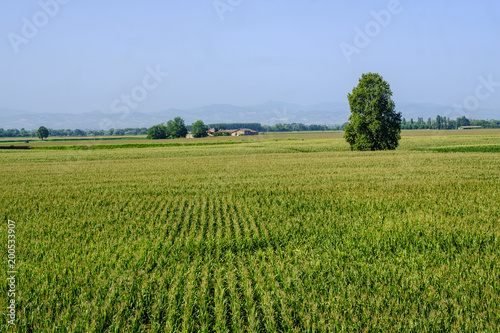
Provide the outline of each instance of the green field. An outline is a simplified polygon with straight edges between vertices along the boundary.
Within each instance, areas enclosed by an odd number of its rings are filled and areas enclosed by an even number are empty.
[[[4,256],[1,269],[0,331],[33,332],[133,332],[322,331],[458,331],[499,331],[500,315],[500,130],[472,131],[404,131],[397,151],[351,152],[341,133],[266,134],[253,137],[166,140],[155,142],[141,139],[116,141],[108,140],[34,143],[28,150],[0,149],[2,244]],[[7,324],[7,220],[16,221],[16,327]]]

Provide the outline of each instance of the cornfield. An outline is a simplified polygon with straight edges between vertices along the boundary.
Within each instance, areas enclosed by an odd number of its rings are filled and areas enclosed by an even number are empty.
[[[2,283],[0,331],[33,332],[195,332],[420,331],[497,331],[500,323],[500,131],[462,132],[406,131],[397,151],[351,152],[339,133],[262,135],[256,138],[226,138],[238,143],[154,147],[74,150],[38,149],[0,151],[2,237],[4,252],[2,280],[7,280],[7,220],[16,221],[16,326],[7,323],[7,282]]]

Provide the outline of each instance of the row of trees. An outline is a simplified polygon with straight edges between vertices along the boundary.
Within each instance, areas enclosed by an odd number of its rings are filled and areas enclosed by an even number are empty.
[[[292,123],[284,124],[280,123],[273,125],[263,125],[259,123],[216,123],[206,125],[200,120],[191,125],[185,125],[182,117],[178,122],[182,121],[182,125],[189,131],[193,132],[193,137],[200,137],[206,132],[205,128],[215,128],[228,130],[235,129],[246,128],[261,132],[280,132],[303,131],[319,131],[340,130],[344,130],[344,125],[316,125],[314,124],[308,125],[301,123]],[[49,136],[54,137],[76,137],[99,136],[123,136],[146,135],[150,132],[148,128],[143,127],[141,128],[132,128],[116,129],[112,128],[107,130],[57,129],[48,128]],[[0,137],[11,137],[28,138],[37,137],[36,130],[14,129],[6,129],[0,128]],[[166,129],[168,123],[153,126],[153,131],[157,131],[159,126],[160,132],[164,131],[167,139],[169,136],[175,137],[180,134],[177,130],[172,134]]]
[[[191,133],[194,138],[205,137],[209,128],[215,128],[221,130],[226,130],[246,128],[261,132],[275,132],[298,131],[315,131],[338,130],[342,130],[344,125],[335,126],[319,125],[306,125],[302,123],[282,124],[277,124],[270,126],[257,123],[218,123],[206,125],[200,119],[191,125],[185,126],[183,118],[177,117],[164,124],[164,123],[153,126],[148,131],[148,138],[153,139],[161,139],[185,137],[188,131],[191,131]],[[224,132],[217,132],[213,135],[228,135]]]
[[[36,137],[36,130],[30,130],[28,131],[23,128],[21,130],[15,129],[9,129],[5,130],[2,128],[0,128],[0,137],[10,137],[14,138],[16,137],[25,138],[32,137]]]
[[[49,131],[46,127],[42,126],[40,126],[38,130],[34,130],[26,131],[23,127],[21,130],[13,129],[4,130],[3,128],[0,128],[0,137],[17,137],[24,138],[37,137],[43,140],[49,136]]]
[[[279,123],[271,126],[265,125],[263,127],[263,131],[270,132],[278,132],[301,131],[324,131],[343,130],[345,125],[346,124],[340,125],[318,125],[314,124],[308,125],[301,123],[297,123],[285,124]]]
[[[111,128],[107,130],[85,130],[77,129],[73,130],[69,129],[49,129],[50,136],[59,136],[63,137],[65,136],[70,137],[93,136],[112,136],[143,135],[147,134],[148,129],[144,127],[140,128],[131,128],[117,129]]]
[[[87,130],[77,129],[73,130],[69,129],[48,129],[49,136],[66,137],[76,137],[99,136],[122,136],[145,135],[149,132],[147,128],[143,127],[144,128],[135,128],[113,129],[113,128],[106,130]],[[28,131],[23,128],[21,130],[15,129],[9,129],[5,130],[2,128],[0,128],[0,137],[9,137],[16,138],[14,137],[25,138],[38,137],[37,130],[30,130]]]
[[[191,125],[184,125],[184,121],[181,119],[186,131],[191,131],[194,137],[201,137],[207,132],[205,128],[232,129],[247,128],[261,132],[281,132],[304,131],[321,131],[344,130],[346,124],[340,125],[307,125],[300,123],[265,125],[258,123],[219,123],[206,125],[200,120]],[[402,118],[401,125],[401,129],[438,129],[443,130],[460,128],[462,126],[481,126],[484,128],[500,128],[500,120],[475,120],[464,117],[453,119],[442,117],[438,115],[435,119],[429,118],[424,122],[424,118],[420,117],[415,121],[412,119],[408,120]],[[62,129],[48,129],[48,135],[52,137],[77,137],[100,136],[125,136],[148,135],[150,129],[144,127],[140,128],[131,128],[102,130]],[[0,128],[0,137],[21,138],[29,138],[38,137],[37,130],[13,129],[6,129]],[[164,138],[175,137],[185,132],[173,131],[168,131],[168,125],[162,124],[156,125],[152,127],[157,133],[164,133]],[[159,135],[163,138],[163,134]]]
[[[259,123],[216,123],[207,125],[211,128],[216,128],[228,130],[233,129],[248,128],[260,132],[277,132],[300,131],[318,131],[339,130],[343,130],[345,125],[318,125],[314,124],[308,125],[301,123],[278,123],[274,125],[263,125]]]
[[[425,122],[423,117],[419,117],[415,122],[412,118],[408,121],[403,117],[401,127],[403,129],[436,129],[440,130],[453,129],[457,129],[463,126],[481,126],[484,128],[500,128],[500,120],[475,120],[469,119],[464,116],[454,119],[438,116],[434,119],[429,117]]]
[[[259,123],[215,123],[207,125],[210,128],[215,128],[225,130],[229,130],[236,129],[245,128],[261,132],[265,131],[265,126],[263,126]]]

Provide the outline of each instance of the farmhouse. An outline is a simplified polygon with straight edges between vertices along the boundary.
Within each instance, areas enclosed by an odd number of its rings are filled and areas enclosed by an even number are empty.
[[[217,130],[216,128],[212,128],[207,131],[208,136],[214,136],[215,132],[227,133],[231,136],[251,135],[257,135],[260,133],[257,131],[253,130],[244,128],[240,129],[222,130]]]
[[[458,128],[461,129],[465,129],[463,130],[472,129],[478,129],[483,127],[481,126],[462,126]]]
[[[238,130],[234,129],[231,129],[233,130],[219,130],[219,132],[225,133],[229,133],[229,135],[234,136],[235,136],[236,131]]]
[[[260,134],[256,131],[249,129],[238,129],[236,132],[231,134],[232,136],[249,135],[256,135]]]

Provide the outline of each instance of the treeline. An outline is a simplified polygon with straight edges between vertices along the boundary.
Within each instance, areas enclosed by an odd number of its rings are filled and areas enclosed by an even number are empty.
[[[450,129],[457,129],[463,126],[480,126],[484,128],[500,128],[500,120],[479,120],[469,119],[464,116],[454,119],[438,116],[434,119],[429,117],[426,121],[423,117],[407,120],[403,117],[401,127],[403,129],[437,129],[441,130]],[[215,123],[207,125],[208,128],[213,128],[229,130],[234,129],[246,128],[261,132],[281,132],[304,131],[323,131],[344,130],[345,124],[341,125],[308,125],[301,123],[294,123],[284,124],[280,123],[273,125],[263,125],[259,123]],[[77,137],[100,136],[123,136],[148,135],[148,128],[142,127],[140,128],[130,128],[101,130],[63,129],[48,129],[50,137]],[[0,137],[18,137],[22,138],[37,137],[36,130],[14,129],[6,129],[0,128]],[[192,131],[192,125],[186,125],[187,130]]]
[[[210,128],[215,128],[223,130],[230,130],[235,129],[246,128],[257,131],[261,132],[264,131],[263,126],[259,123],[215,123],[206,125]],[[189,127],[188,125],[188,129],[191,130]]]
[[[135,128],[113,129],[113,128],[106,130],[85,130],[77,129],[73,130],[69,129],[48,129],[50,136],[65,137],[77,137],[100,136],[123,136],[146,135],[148,132],[148,128]],[[36,130],[30,130],[28,131],[23,128],[21,130],[15,129],[9,129],[5,130],[2,128],[0,128],[0,137],[21,137],[25,138],[32,137],[37,137]]]
[[[79,129],[71,130],[70,129],[62,130],[49,129],[50,136],[69,136],[69,137],[73,136],[77,137],[88,136],[126,136],[131,135],[129,136],[140,135],[146,135],[148,130],[148,129],[144,127],[142,128],[135,128],[113,129],[113,128],[106,130],[83,130]]]
[[[294,123],[284,124],[280,123],[273,125],[262,125],[259,123],[216,123],[214,124],[209,124],[208,127],[211,128],[215,128],[227,130],[245,128],[261,132],[276,132],[299,131],[318,131],[339,130],[343,130],[344,125],[319,125],[311,124],[313,125],[308,125],[301,123]]]
[[[413,118],[408,121],[403,117],[401,127],[403,129],[435,129],[442,130],[453,129],[457,129],[463,126],[480,126],[484,128],[500,128],[500,120],[477,120],[469,119],[464,116],[454,119],[438,116],[434,119],[429,117],[425,122],[423,117],[419,117],[415,122]]]
[[[216,123],[207,125],[208,128],[227,129],[225,130],[246,128],[261,132],[276,132],[299,131],[318,131],[343,130],[344,125],[307,125],[300,123],[265,125],[258,123]],[[148,135],[148,128],[143,127],[141,128],[131,128],[102,130],[62,129],[48,129],[50,137],[77,137],[100,136],[123,136]],[[22,138],[37,137],[36,130],[14,129],[6,129],[0,128],[0,137],[18,137]],[[186,125],[187,130],[192,131],[192,125]]]

